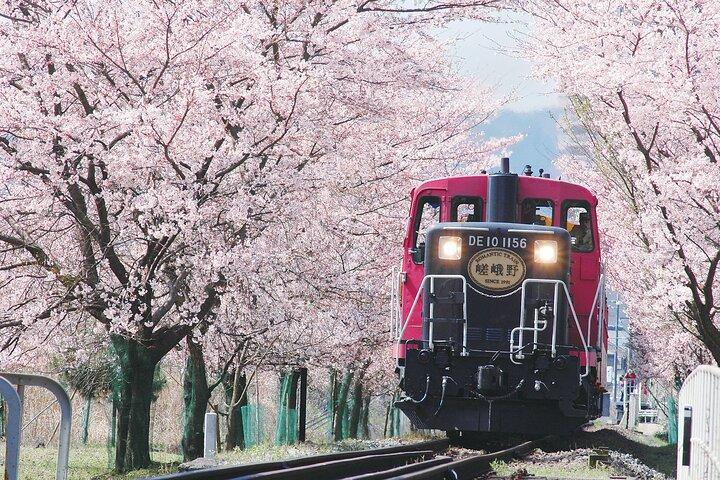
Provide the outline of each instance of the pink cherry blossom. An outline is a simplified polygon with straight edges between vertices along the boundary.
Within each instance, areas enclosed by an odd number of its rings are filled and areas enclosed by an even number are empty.
[[[635,367],[647,376],[681,380],[696,364],[720,360],[720,333],[717,314],[720,286],[716,270],[720,259],[720,198],[717,180],[720,176],[717,117],[720,112],[717,75],[712,74],[720,59],[715,40],[720,22],[720,6],[712,2],[696,2],[643,0],[598,2],[534,2],[524,5],[535,17],[535,28],[527,46],[536,60],[537,75],[558,79],[560,90],[570,96],[577,118],[576,124],[587,128],[589,134],[579,140],[585,152],[563,158],[560,162],[567,175],[587,184],[601,197],[599,215],[607,253],[608,271],[612,285],[622,293],[632,320],[632,343],[636,353]]]

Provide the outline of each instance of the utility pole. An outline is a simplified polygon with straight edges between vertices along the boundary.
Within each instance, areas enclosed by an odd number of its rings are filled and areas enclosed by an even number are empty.
[[[619,330],[620,308],[621,302],[615,302],[616,310],[615,337],[615,349],[613,367],[613,401],[617,406],[617,368],[619,348]]]

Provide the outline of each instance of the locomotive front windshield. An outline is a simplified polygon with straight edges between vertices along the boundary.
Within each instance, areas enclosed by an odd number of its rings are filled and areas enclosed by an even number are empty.
[[[457,196],[452,199],[451,217],[450,221],[465,222],[477,222],[483,220],[483,201],[481,197],[465,196]]]
[[[522,208],[521,223],[525,224],[550,226],[553,225],[553,220],[554,204],[552,200],[546,199],[525,199],[522,203]]]

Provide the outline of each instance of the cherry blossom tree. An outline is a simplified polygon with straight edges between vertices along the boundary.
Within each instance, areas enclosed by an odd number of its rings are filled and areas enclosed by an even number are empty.
[[[720,289],[717,269],[720,258],[720,196],[716,180],[719,176],[718,79],[712,73],[719,59],[715,43],[720,20],[720,7],[712,2],[654,1],[565,2],[561,0],[523,5],[534,15],[535,28],[527,46],[537,60],[537,74],[558,79],[561,90],[570,96],[581,123],[590,131],[585,140],[589,161],[564,159],[567,174],[584,181],[599,193],[608,268],[612,280],[628,300],[633,326],[634,344],[641,357],[637,366],[649,375],[684,376],[694,364],[720,360],[720,326],[717,314]]]
[[[115,469],[124,471],[149,465],[150,388],[156,364],[183,339],[219,353],[220,337],[253,333],[279,323],[303,338],[342,338],[340,324],[368,351],[373,345],[368,327],[379,321],[377,300],[400,239],[405,206],[399,206],[414,178],[461,169],[481,169],[483,159],[503,142],[477,142],[470,133],[497,105],[486,90],[457,78],[426,29],[463,14],[482,18],[497,1],[433,2],[413,8],[375,0],[333,3],[194,0],[39,1],[8,0],[0,8],[0,89],[1,267],[0,360],[40,358],[71,348],[78,359],[93,345],[109,346],[117,357],[122,378]],[[288,347],[291,335],[278,342]]]

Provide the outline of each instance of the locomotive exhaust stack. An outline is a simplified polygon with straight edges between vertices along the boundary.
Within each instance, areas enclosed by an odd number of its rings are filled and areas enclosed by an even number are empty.
[[[488,175],[487,186],[487,215],[486,222],[518,223],[518,218],[517,200],[518,196],[518,175],[510,173],[509,158],[504,157],[501,161],[501,172]]]

